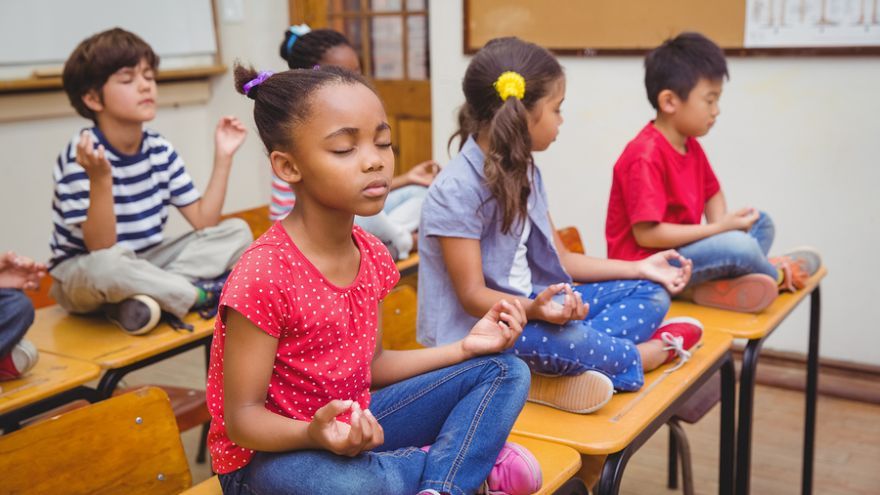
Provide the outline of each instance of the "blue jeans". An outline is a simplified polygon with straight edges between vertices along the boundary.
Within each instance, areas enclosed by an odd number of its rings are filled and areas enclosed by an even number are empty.
[[[35,315],[33,306],[30,300],[21,290],[6,288],[0,288],[0,357],[7,355],[23,337],[33,322]]]
[[[770,276],[775,280],[777,276],[777,269],[769,262],[767,257],[775,236],[775,228],[771,218],[765,213],[761,212],[759,217],[748,233],[741,231],[729,231],[700,240],[677,249],[681,255],[693,261],[693,271],[688,287],[695,286],[707,281],[725,278],[731,278],[753,273],[761,273]]]
[[[423,374],[374,392],[370,408],[385,431],[385,443],[376,449],[353,457],[339,456],[327,451],[296,451],[281,453],[257,452],[248,465],[232,473],[219,475],[225,495],[348,493],[371,494],[414,494],[421,490],[432,489],[457,495],[474,493],[487,477],[526,399],[530,382],[528,368],[510,353],[480,357],[452,366]],[[427,453],[419,448],[431,444]]]
[[[638,390],[644,384],[644,372],[636,345],[650,338],[665,317],[670,303],[670,296],[663,287],[653,282],[642,280],[618,280],[585,284],[573,287],[590,306],[587,318],[581,321],[571,321],[562,326],[542,321],[530,321],[526,326],[521,337],[514,347],[513,352],[524,360],[534,372],[546,375],[577,375],[589,370],[599,371],[609,376],[617,390],[628,391]]]

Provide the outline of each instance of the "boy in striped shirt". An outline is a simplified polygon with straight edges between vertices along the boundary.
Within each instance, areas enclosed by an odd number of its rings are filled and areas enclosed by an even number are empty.
[[[54,171],[52,257],[49,268],[54,281],[50,294],[66,309],[77,314],[101,311],[128,333],[139,335],[149,332],[159,321],[162,310],[179,319],[192,309],[210,310],[215,307],[227,272],[252,240],[248,226],[239,219],[220,221],[233,156],[246,137],[245,127],[234,117],[222,117],[216,129],[214,167],[204,196],[199,193],[172,145],[158,133],[144,129],[144,123],[155,118],[157,85],[154,76],[160,60],[148,44],[135,35],[118,28],[99,33],[81,42],[66,62],[63,73],[64,88],[75,111],[96,124],[75,135],[59,156]],[[162,236],[170,204],[176,207],[195,230],[171,241]]]

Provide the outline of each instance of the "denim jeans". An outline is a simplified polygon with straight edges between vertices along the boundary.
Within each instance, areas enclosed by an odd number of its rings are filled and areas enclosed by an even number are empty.
[[[642,280],[618,280],[585,284],[573,287],[590,306],[587,318],[581,321],[571,321],[562,326],[542,321],[530,321],[526,326],[521,337],[512,351],[528,363],[532,370],[539,374],[552,376],[567,375],[577,375],[589,370],[599,371],[610,377],[616,389],[624,391],[638,390],[644,384],[644,372],[636,345],[649,339],[659,326],[666,314],[670,303],[670,296],[663,287],[653,282]]]
[[[761,273],[770,276],[775,280],[777,276],[777,269],[769,262],[767,257],[775,236],[775,228],[771,218],[765,213],[761,212],[759,217],[748,233],[741,231],[729,231],[705,238],[677,249],[681,255],[693,261],[693,271],[688,287],[695,286],[707,281],[724,278],[731,278],[753,273]]]
[[[7,355],[23,337],[34,320],[35,315],[33,305],[27,296],[20,290],[8,288],[0,288],[0,357]]]
[[[248,465],[232,473],[219,475],[225,495],[349,493],[370,494],[414,494],[421,490],[432,489],[457,495],[474,493],[487,477],[526,399],[529,386],[529,371],[522,361],[509,354],[480,357],[417,376],[374,392],[370,408],[385,431],[385,443],[376,449],[353,457],[339,456],[327,451],[297,451],[282,453],[257,452]],[[419,448],[431,444],[427,453]]]

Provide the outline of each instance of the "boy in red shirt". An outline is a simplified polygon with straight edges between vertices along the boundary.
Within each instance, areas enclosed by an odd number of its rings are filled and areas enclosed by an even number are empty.
[[[645,59],[647,97],[658,113],[627,146],[615,165],[606,223],[608,258],[639,260],[663,249],[676,248],[683,257],[693,260],[693,271],[689,286],[694,288],[693,297],[698,304],[746,312],[759,312],[773,302],[779,290],[798,290],[821,265],[821,259],[814,249],[804,248],[773,259],[767,257],[774,235],[774,226],[768,215],[748,207],[728,212],[723,191],[697,139],[708,133],[720,112],[718,104],[728,69],[722,50],[712,41],[698,33],[683,33],[650,52]]]

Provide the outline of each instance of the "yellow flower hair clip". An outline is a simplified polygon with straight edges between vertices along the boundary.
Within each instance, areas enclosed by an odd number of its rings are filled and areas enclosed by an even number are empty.
[[[522,100],[525,94],[526,85],[524,77],[518,73],[513,71],[508,71],[501,74],[496,80],[493,85],[502,101],[506,101],[508,97],[513,96],[520,100]]]

